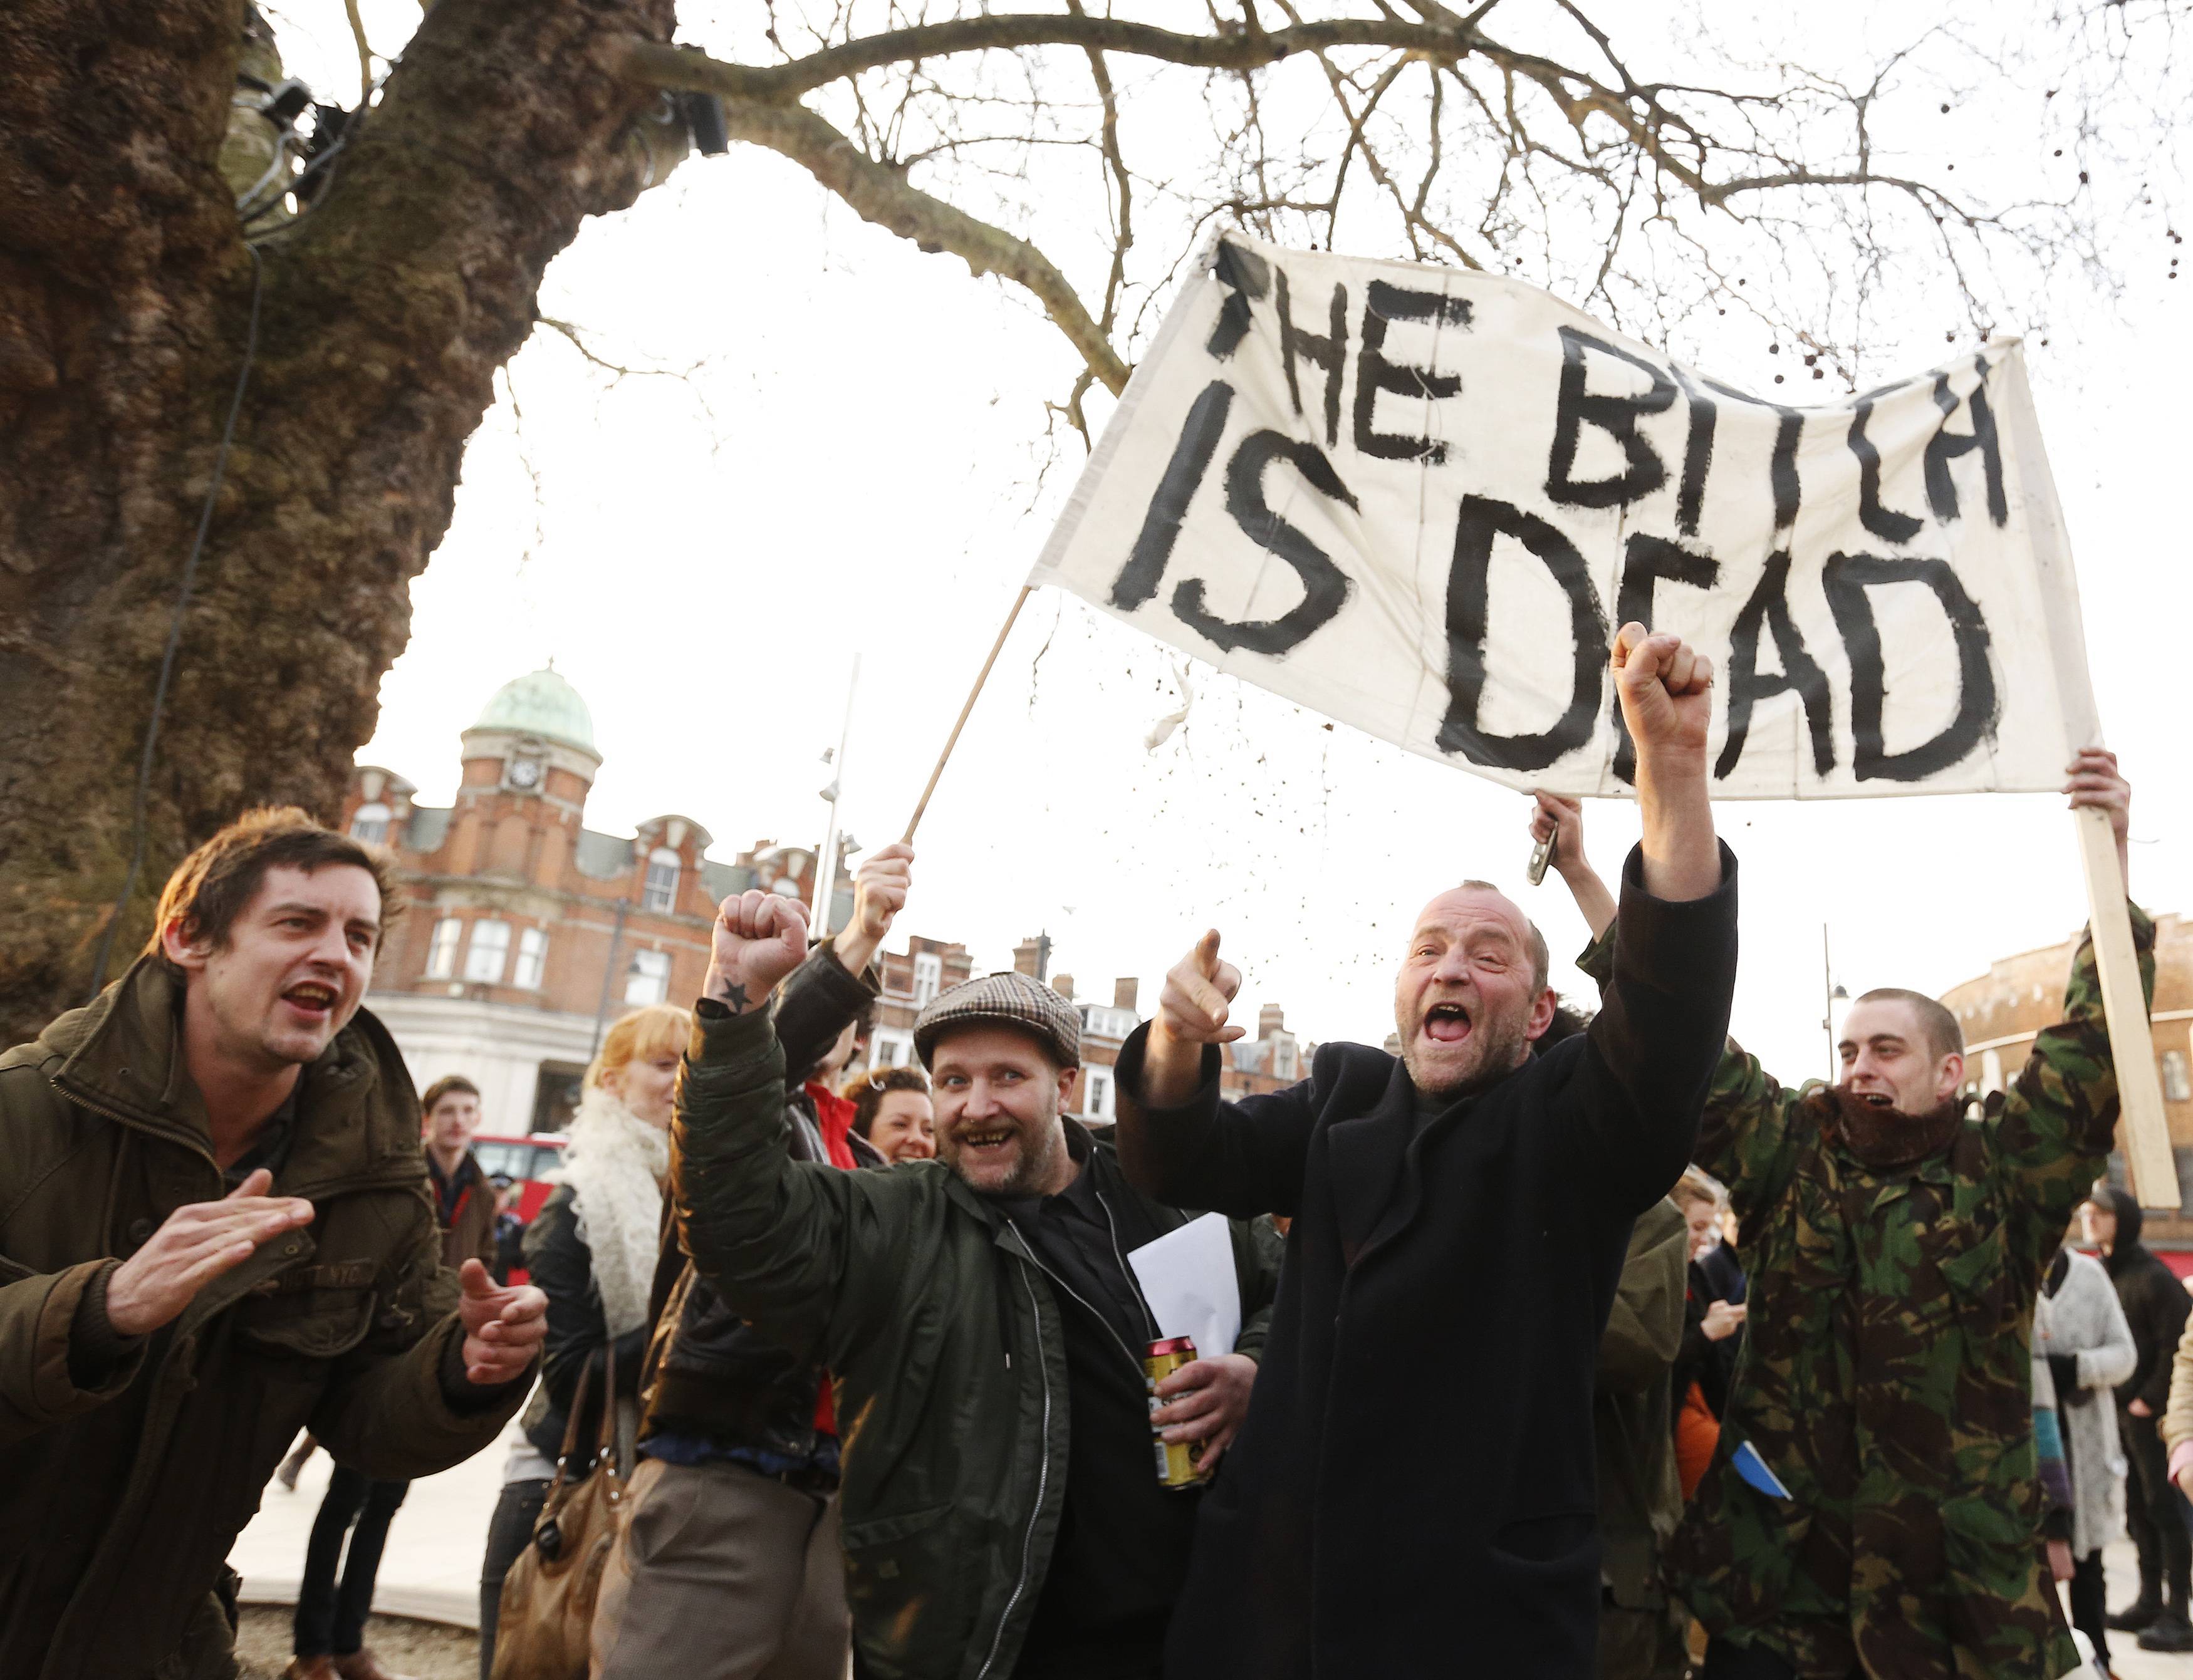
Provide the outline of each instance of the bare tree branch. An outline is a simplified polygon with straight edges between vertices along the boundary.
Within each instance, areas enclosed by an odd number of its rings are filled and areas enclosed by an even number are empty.
[[[1601,307],[1618,323],[1640,310],[1665,329],[1702,302],[1770,315],[1781,336],[1814,347],[1807,368],[1856,366],[1859,324],[1901,254],[1927,252],[1980,321],[1999,255],[2044,275],[2066,249],[2093,267],[2092,217],[2069,195],[2002,207],[1876,164],[1870,115],[1888,80],[1923,43],[2000,71],[1986,48],[1934,27],[1877,63],[1870,85],[1847,86],[1789,62],[1764,65],[1761,86],[1636,71],[1587,0],[1548,0],[1543,13],[1576,32],[1580,60],[1534,29],[1528,50],[1489,37],[1482,26],[1498,0],[1463,9],[1433,0],[1371,0],[1377,16],[1314,19],[1287,0],[1270,28],[1252,0],[1204,0],[1208,27],[1198,34],[1090,14],[1085,0],[1059,0],[1060,12],[976,14],[931,22],[928,5],[893,0],[811,0],[806,16],[771,0],[767,38],[782,61],[747,65],[634,38],[618,43],[618,72],[636,83],[716,93],[732,103],[732,133],[797,158],[870,220],[1032,290],[1076,347],[1088,371],[1056,412],[1087,436],[1080,398],[1097,379],[1117,391],[1161,279],[1130,266],[1137,218],[1165,221],[1167,244],[1230,220],[1266,237],[1333,246],[1343,208],[1369,203],[1378,222],[1355,238],[1371,249],[1397,236],[1415,256],[1518,272]],[[1113,72],[1123,57],[1201,72],[1217,152],[1194,182],[1145,180],[1126,168]],[[1103,157],[1111,226],[1101,303],[1091,307],[1021,230],[1043,213],[1034,163],[1039,148],[1084,146]],[[1803,280],[1740,297],[1744,265],[1684,263],[1702,216],[1733,231],[1714,243],[1809,257]],[[1084,54],[1096,89],[1093,107],[1051,96],[1044,47]],[[1305,52],[1320,69],[1330,105],[1304,108],[1301,87],[1263,72]],[[1857,301],[1844,328],[1806,318],[1825,299]],[[1428,98],[1401,77],[1411,62],[1427,66]],[[908,180],[912,162],[936,170],[925,191]],[[971,130],[965,115],[978,111],[1011,116]],[[831,117],[810,113],[806,96],[836,103]],[[968,197],[988,188],[994,209]]]
[[[344,0],[345,9],[359,61],[360,89],[359,97],[362,104],[370,95],[373,82],[370,51],[358,0]]]
[[[754,100],[786,101],[876,68],[969,53],[1056,45],[1140,56],[1189,67],[1241,71],[1277,63],[1295,54],[1362,47],[1404,50],[1436,60],[1463,57],[1476,47],[1476,31],[1466,25],[1412,24],[1396,19],[1320,20],[1270,31],[1251,27],[1200,37],[1111,18],[1055,14],[1009,14],[971,17],[881,32],[773,66],[723,64],[695,49],[644,43],[650,51],[633,54],[633,71],[664,86]]]
[[[543,316],[537,317],[537,325],[553,330],[568,340],[583,359],[600,369],[621,377],[658,377],[689,381],[695,369],[632,368],[606,358],[593,350],[584,340],[578,327],[562,320]]]
[[[862,217],[931,252],[949,251],[963,259],[976,276],[994,274],[1033,293],[1098,379],[1114,394],[1123,391],[1131,372],[1064,276],[1037,247],[909,184],[903,171],[865,155],[847,136],[819,115],[798,105],[785,106],[726,99],[724,105],[730,137],[763,146],[795,161]]]

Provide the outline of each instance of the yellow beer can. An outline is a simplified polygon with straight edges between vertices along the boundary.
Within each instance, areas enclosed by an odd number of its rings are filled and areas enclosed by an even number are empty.
[[[1165,1442],[1161,1428],[1154,1422],[1152,1427],[1157,1480],[1165,1488],[1177,1489],[1200,1486],[1202,1478],[1198,1466],[1200,1443]],[[1154,1415],[1166,1403],[1157,1395],[1158,1384],[1198,1357],[1193,1339],[1184,1336],[1152,1341],[1142,1361],[1150,1411]]]

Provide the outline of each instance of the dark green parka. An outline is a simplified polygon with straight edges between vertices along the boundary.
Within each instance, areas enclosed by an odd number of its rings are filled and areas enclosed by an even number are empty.
[[[37,1040],[0,1056],[0,1673],[11,1680],[209,1680],[233,1673],[230,1627],[218,1597],[228,1551],[297,1431],[307,1426],[335,1457],[378,1478],[409,1479],[447,1468],[490,1443],[524,1396],[525,1382],[481,1395],[484,1410],[458,1412],[444,1392],[461,1331],[426,1180],[417,1100],[403,1060],[382,1026],[362,1009],[302,1076],[293,1142],[273,1192],[312,1200],[318,1216],[209,1283],[175,1322],[136,1345],[89,1389],[72,1380],[71,1353],[84,1295],[179,1207],[224,1195],[201,1100],[181,1066],[178,982],[162,963],[145,958],[90,1005],[60,1017]]]
[[[1603,1573],[1610,1605],[1626,1610],[1659,1613],[1669,1603],[1658,1571],[1659,1553],[1681,1516],[1682,1502],[1673,1447],[1669,1371],[1682,1337],[1689,1232],[1684,1214],[1665,1197],[1638,1218],[1632,1233],[1620,1283],[1600,1344],[1593,1399]]]
[[[1069,1424],[1062,1304],[1049,1276],[1001,1213],[937,1161],[853,1173],[788,1158],[782,1141],[785,1093],[782,1050],[767,1014],[727,1015],[703,1003],[679,1087],[674,1197],[682,1243],[701,1275],[763,1334],[833,1371],[844,1454],[841,1514],[848,1596],[862,1670],[874,1680],[1004,1680],[1011,1674],[1051,1556],[1064,1494]],[[1269,1223],[1231,1224],[1244,1325],[1235,1351],[1260,1351],[1277,1283],[1281,1247]],[[1120,1174],[1112,1149],[1068,1120],[1068,1143],[1105,1197],[1134,1198],[1165,1231],[1195,1215],[1140,1197]]]

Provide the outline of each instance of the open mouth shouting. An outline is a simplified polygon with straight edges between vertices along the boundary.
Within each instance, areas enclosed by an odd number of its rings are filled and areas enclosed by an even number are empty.
[[[324,981],[304,980],[295,984],[282,992],[282,1001],[292,1015],[303,1023],[318,1026],[330,1021],[340,999],[340,992]]]
[[[1423,1025],[1423,1036],[1437,1043],[1455,1043],[1467,1039],[1473,1027],[1467,1008],[1458,1003],[1444,1002],[1433,1004],[1426,1012]]]

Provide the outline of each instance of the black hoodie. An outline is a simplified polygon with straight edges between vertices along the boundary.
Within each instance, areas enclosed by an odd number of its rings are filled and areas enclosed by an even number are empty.
[[[2172,1271],[2140,1242],[2144,1214],[2133,1196],[2110,1186],[2097,1189],[2094,1199],[2113,1209],[2117,1219],[2116,1238],[2104,1262],[2114,1282],[2133,1338],[2139,1361],[2131,1377],[2116,1390],[2121,1405],[2142,1398],[2158,1420],[2167,1407],[2173,1357],[2193,1301]]]

